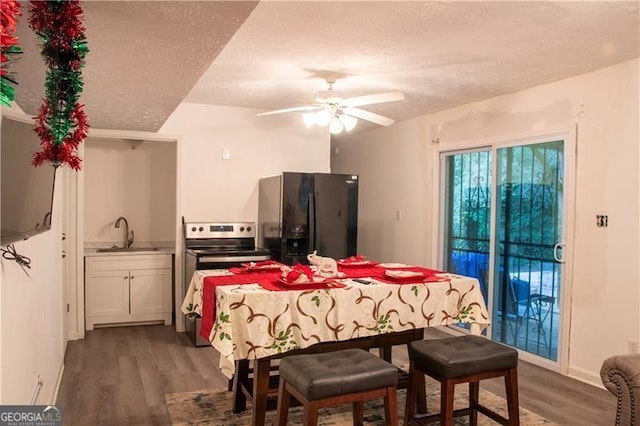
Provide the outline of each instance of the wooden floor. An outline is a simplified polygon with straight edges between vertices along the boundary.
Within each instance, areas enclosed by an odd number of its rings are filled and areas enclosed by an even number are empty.
[[[194,348],[183,334],[176,333],[172,327],[157,325],[98,329],[87,332],[84,340],[69,342],[65,357],[65,367],[57,403],[63,406],[64,425],[135,425],[170,424],[164,400],[164,394],[210,388],[226,388],[227,381],[217,368],[218,356],[213,348]],[[615,416],[615,398],[605,390],[574,380],[521,361],[519,367],[520,405],[544,417],[562,425],[613,425]],[[481,387],[504,397],[503,381],[494,379],[481,382]],[[394,362],[406,364],[406,350],[398,348],[394,352]],[[428,329],[427,338],[441,337],[444,333],[436,329]]]

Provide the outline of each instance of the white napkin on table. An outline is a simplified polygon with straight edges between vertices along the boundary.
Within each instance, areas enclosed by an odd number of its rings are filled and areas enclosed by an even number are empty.
[[[412,267],[412,265],[409,265],[401,263],[382,263],[378,264],[379,267],[388,268],[403,268]]]
[[[400,270],[386,270],[385,273],[386,276],[393,278],[407,279],[408,278],[421,278],[425,275],[421,272],[408,271]]]

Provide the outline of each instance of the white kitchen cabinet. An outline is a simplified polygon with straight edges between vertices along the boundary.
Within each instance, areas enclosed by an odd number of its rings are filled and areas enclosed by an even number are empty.
[[[166,311],[167,307],[167,299],[170,303],[170,293],[168,299],[166,293],[167,283],[171,284],[171,271],[167,269],[149,270],[138,269],[131,271],[129,286],[129,305],[131,314],[135,315],[140,314],[161,314]],[[168,308],[172,309],[169,303]]]
[[[171,325],[172,315],[172,256],[168,254],[154,254],[152,255],[110,255],[85,257],[85,294],[86,330],[93,330],[95,325],[152,322],[160,321]]]
[[[86,277],[86,310],[87,320],[90,317],[126,317],[129,313],[129,270],[96,270],[92,271],[87,268]]]

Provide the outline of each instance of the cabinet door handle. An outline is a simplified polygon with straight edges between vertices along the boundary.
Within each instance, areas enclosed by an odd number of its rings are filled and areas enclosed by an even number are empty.
[[[132,276],[131,275],[131,279],[134,279],[136,277]]]
[[[122,278],[125,279],[125,280],[129,278],[130,277],[126,276]]]

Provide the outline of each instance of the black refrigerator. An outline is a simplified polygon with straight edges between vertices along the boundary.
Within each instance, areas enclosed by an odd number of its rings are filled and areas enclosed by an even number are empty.
[[[259,186],[258,238],[260,246],[271,251],[272,259],[291,265],[298,263],[308,263],[306,256],[315,250],[321,255],[338,259],[355,255],[357,243],[358,195],[358,175],[285,172],[278,176],[260,179]]]

